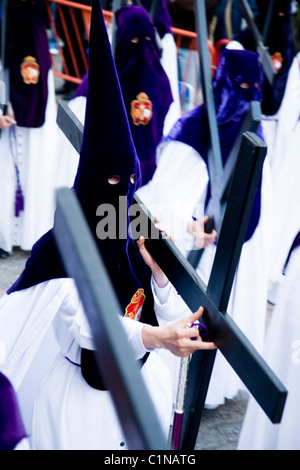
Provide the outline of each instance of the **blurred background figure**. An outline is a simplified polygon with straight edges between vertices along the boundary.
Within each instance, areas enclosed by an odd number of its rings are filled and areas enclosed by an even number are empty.
[[[29,250],[42,233],[52,226],[55,206],[54,193],[58,156],[54,151],[57,133],[56,116],[56,104],[53,75],[47,32],[49,26],[45,10],[45,6],[42,0],[30,1],[12,0],[7,3],[7,19],[5,48],[5,57],[2,57],[2,66],[8,71],[9,81],[6,85],[8,107],[4,112],[12,117],[16,124],[2,130],[0,142],[0,198],[1,202],[0,221],[0,247],[4,256],[10,253],[15,245],[25,250]]]

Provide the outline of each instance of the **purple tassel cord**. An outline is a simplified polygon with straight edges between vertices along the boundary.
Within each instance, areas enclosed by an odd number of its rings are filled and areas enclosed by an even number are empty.
[[[15,195],[15,216],[18,217],[20,213],[20,212],[24,210],[24,197],[22,191],[21,184],[20,186],[18,175],[17,177],[17,187]],[[18,170],[17,173],[18,174]]]
[[[12,156],[13,156],[14,164],[16,172],[16,182],[15,205],[15,216],[18,217],[20,213],[20,212],[24,210],[24,197],[21,186],[20,181],[19,175],[19,171],[17,159],[17,150],[16,152],[17,144],[16,129],[13,125],[10,129],[10,144]]]

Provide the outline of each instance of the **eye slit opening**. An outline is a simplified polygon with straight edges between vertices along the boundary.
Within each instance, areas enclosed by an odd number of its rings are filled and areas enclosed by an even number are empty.
[[[136,179],[136,175],[134,174],[133,173],[130,177],[130,181],[133,185],[135,183]]]
[[[247,82],[244,82],[240,84],[240,87],[244,89],[248,89],[250,86],[251,85]]]
[[[137,36],[136,36],[132,38],[131,41],[131,42],[135,44],[139,42],[140,40],[141,39]]]
[[[151,41],[151,39],[152,41],[151,36],[147,35],[146,37],[145,35],[145,39],[148,41]]]
[[[260,84],[257,82],[253,85],[258,89],[260,88]]]
[[[115,185],[119,183],[120,181],[120,176],[116,175],[111,175],[108,179],[108,183],[112,185]]]

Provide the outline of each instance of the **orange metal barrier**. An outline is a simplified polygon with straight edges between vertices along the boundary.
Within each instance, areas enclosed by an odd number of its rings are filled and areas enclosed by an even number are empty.
[[[88,44],[88,35],[89,31],[87,18],[90,17],[92,7],[65,0],[47,0],[45,2],[50,23],[50,27],[60,56],[52,55],[52,62],[54,75],[63,79],[77,84],[81,82],[82,77],[87,70],[88,65],[86,48],[85,43]],[[84,27],[80,29],[79,19]],[[58,70],[61,66],[61,71]],[[79,65],[80,60],[81,66]]]
[[[59,54],[56,56],[52,54],[53,69],[54,75],[68,81],[75,83],[80,83],[82,78],[88,67],[87,54],[91,12],[91,6],[86,5],[66,0],[47,0],[45,1],[50,22],[51,31],[55,40]],[[176,28],[172,28],[178,52],[181,47],[183,39],[191,55],[197,48],[196,33]],[[208,41],[208,45],[211,59],[212,76],[214,75],[217,57],[215,48],[211,41]],[[108,28],[113,20],[113,13],[109,11],[103,11],[104,17]],[[195,75],[199,74],[199,69],[195,70]],[[187,62],[187,68],[189,65],[189,56]]]
[[[197,34],[194,32],[189,31],[180,29],[173,27],[172,30],[178,51],[181,46],[183,38],[187,39],[188,38],[189,39],[189,43],[188,47],[189,51],[198,50],[197,45]],[[216,67],[216,53],[215,48],[213,44],[209,39],[208,42],[208,47],[210,55],[211,66],[212,70],[212,75],[214,75],[214,71]]]

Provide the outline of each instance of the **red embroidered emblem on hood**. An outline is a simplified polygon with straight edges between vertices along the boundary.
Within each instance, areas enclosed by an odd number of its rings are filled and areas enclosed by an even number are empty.
[[[147,94],[143,92],[142,92],[137,95],[137,99],[132,101],[131,104],[131,116],[135,125],[147,125],[151,119],[152,117],[152,103],[149,99]]]
[[[37,84],[39,79],[40,72],[40,68],[39,65],[34,57],[30,56],[26,56],[23,60],[22,64],[21,65],[21,74],[23,78],[24,83],[27,84]]]

